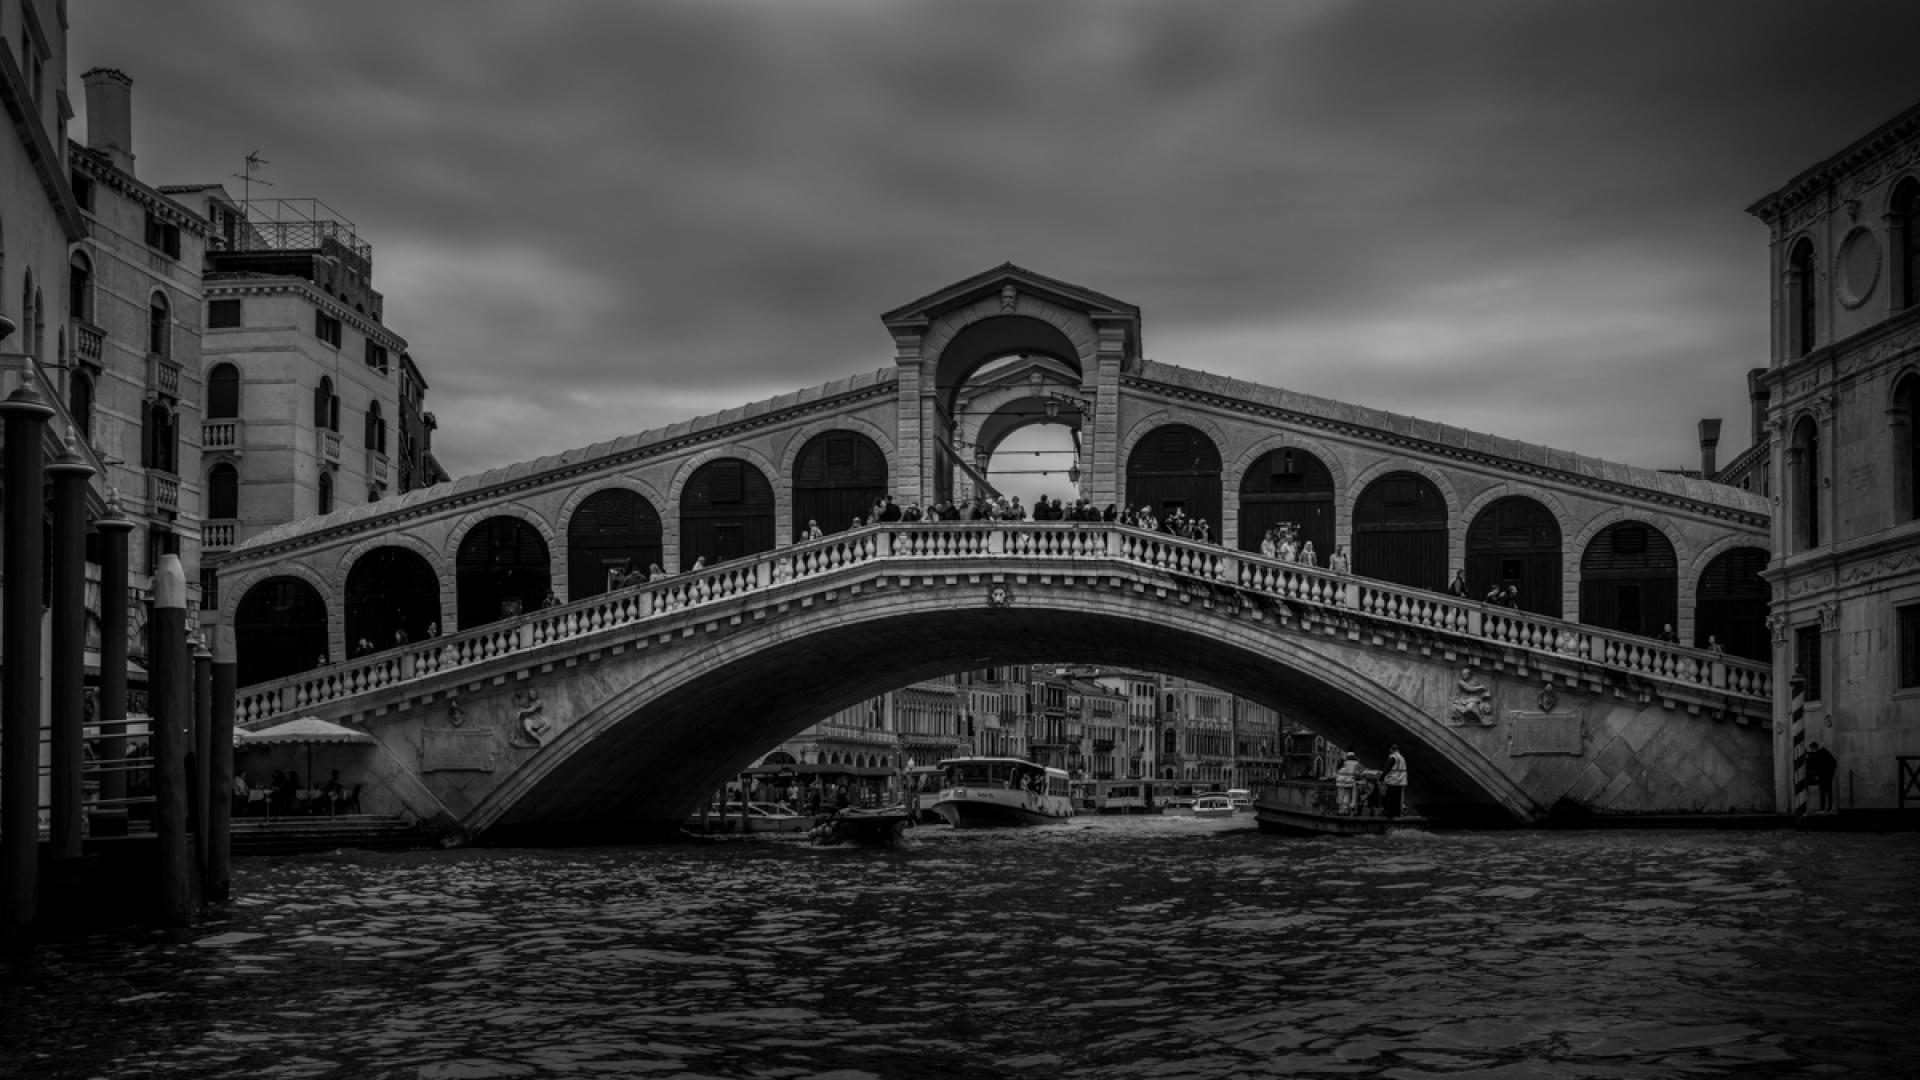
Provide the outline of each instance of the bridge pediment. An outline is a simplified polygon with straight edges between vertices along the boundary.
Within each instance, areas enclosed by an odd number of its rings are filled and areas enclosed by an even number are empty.
[[[1141,355],[1139,307],[1081,286],[1042,275],[1008,262],[935,291],[883,314],[882,321],[895,336],[920,333],[945,317],[980,303],[996,304],[1007,315],[1020,310],[1020,296],[1087,317],[1095,326],[1120,328],[1125,331],[1125,354],[1131,358]]]

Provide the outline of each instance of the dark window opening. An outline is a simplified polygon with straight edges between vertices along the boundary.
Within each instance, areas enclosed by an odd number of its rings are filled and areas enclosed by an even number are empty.
[[[209,329],[237,328],[242,326],[242,301],[238,299],[219,299],[208,302],[207,325]]]
[[[1811,702],[1822,701],[1822,681],[1821,632],[1818,625],[1807,625],[1795,628],[1795,671],[1804,681],[1804,700]]]
[[[1906,689],[1920,687],[1920,604],[1897,608],[1897,624],[1899,659],[1899,688]]]

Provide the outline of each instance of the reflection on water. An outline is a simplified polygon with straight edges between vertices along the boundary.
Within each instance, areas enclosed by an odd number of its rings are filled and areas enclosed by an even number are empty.
[[[926,827],[901,851],[819,848],[777,839],[659,848],[336,855],[239,861],[233,908],[176,942],[149,932],[46,947],[0,983],[0,1075],[42,1077],[1053,1077],[1462,1077],[1891,1076],[1919,1067],[1920,847],[1912,838],[1694,832],[1470,835],[1293,840],[1257,834],[1248,820],[1086,819],[1044,829],[961,833]]]

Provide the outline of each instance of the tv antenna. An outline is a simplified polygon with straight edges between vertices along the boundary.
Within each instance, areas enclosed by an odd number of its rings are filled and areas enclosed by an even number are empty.
[[[233,174],[235,178],[243,179],[243,216],[247,216],[251,200],[250,190],[253,183],[258,183],[268,187],[274,186],[272,182],[257,178],[255,174],[262,167],[271,163],[262,157],[257,149],[248,154],[244,159],[244,174]]]

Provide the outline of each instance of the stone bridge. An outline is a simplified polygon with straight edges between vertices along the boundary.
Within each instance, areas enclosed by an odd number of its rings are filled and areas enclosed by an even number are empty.
[[[1672,708],[1738,716],[1772,647],[1766,621],[1767,503],[1747,492],[1156,362],[1145,357],[1139,309],[1090,290],[1005,264],[883,314],[895,355],[893,367],[281,527],[246,541],[219,568],[217,618],[236,632],[240,681],[257,706],[362,715],[444,697],[385,702],[386,688],[310,696],[393,667],[549,632],[554,601],[566,612],[622,610],[658,591],[618,588],[624,572],[717,565],[722,572],[674,579],[672,590],[765,575],[754,591],[725,593],[742,610],[696,618],[669,604],[554,662],[570,673],[502,673],[551,717],[567,701],[567,745],[604,720],[608,752],[687,762],[701,782],[849,701],[986,658],[1106,661],[1195,676],[1300,715],[1310,703],[1325,734],[1367,742],[1432,719],[1459,674],[1446,652],[1486,661],[1504,709],[1525,709],[1512,663],[1490,655],[1486,627],[1525,626],[1556,644],[1524,646],[1570,668],[1557,691],[1563,713],[1599,685],[1637,701],[1653,671],[1633,656],[1712,666],[1730,681],[1694,678]],[[1219,573],[1194,575],[1199,592],[1122,554],[1145,540],[1123,529],[1093,530],[1119,548],[1088,572],[1109,582],[1101,591],[1030,551],[925,552],[915,529],[849,530],[880,496],[927,505],[981,488],[1002,440],[1037,422],[1067,425],[1079,450],[1072,483],[1054,494],[1201,517],[1219,543],[1196,547]],[[1365,596],[1458,615],[1480,629],[1410,621],[1411,639],[1365,630],[1274,637],[1292,615],[1217,597],[1274,595],[1237,575],[1257,566],[1260,536],[1285,522],[1315,544],[1316,563],[1285,571],[1316,582],[1336,546],[1350,548],[1354,603],[1326,602],[1313,626],[1403,626]],[[1748,804],[1729,792],[1676,787],[1661,795],[1590,799],[1584,787],[1504,787],[1468,761],[1434,753],[1425,760],[1447,796],[1530,819],[1563,796],[1614,810]],[[641,817],[667,807],[579,801],[528,779],[476,798],[446,794],[450,814],[470,827],[606,812]],[[654,619],[693,620],[676,630],[693,668],[725,673],[720,683],[692,675],[674,695],[627,702],[646,721],[608,720],[620,697],[578,700],[598,680],[667,678]],[[799,542],[810,522],[868,554],[843,566],[846,582],[797,573],[822,548]],[[735,724],[741,742],[697,752],[668,737],[659,710],[700,706],[694,731]],[[1520,612],[1491,612],[1440,598],[1457,572],[1473,597],[1498,584],[1518,589]],[[444,761],[461,738],[434,736],[396,759]],[[1372,692],[1313,675],[1349,664],[1380,679]],[[736,680],[783,672],[778,657],[802,670],[735,700]],[[771,656],[764,669],[720,662],[734,640]],[[1524,742],[1564,727],[1543,707],[1520,728]],[[1607,647],[1569,660],[1558,652],[1567,635]],[[1014,615],[986,602],[990,585],[1013,588]],[[858,635],[820,635],[821,618],[867,627]],[[1522,772],[1549,773],[1548,756],[1526,751]],[[1736,660],[1706,661],[1712,637]],[[820,657],[856,672],[813,672]],[[1667,626],[1689,650],[1653,640]],[[1432,662],[1383,668],[1386,655]],[[980,536],[1053,535],[1019,527]],[[757,716],[721,721],[720,704]],[[775,582],[783,557],[796,575]]]
[[[1121,526],[1097,524],[926,524],[872,527],[659,582],[635,586],[242,690],[237,708],[244,727],[307,711],[362,726],[379,740],[371,770],[382,801],[460,834],[530,839],[629,836],[671,827],[758,753],[835,709],[925,676],[1035,657],[1122,663],[1197,679],[1287,711],[1344,745],[1401,745],[1416,779],[1411,795],[1424,812],[1530,823],[1567,804],[1592,813],[1749,811],[1772,808],[1768,669],[1763,665]]]

